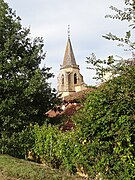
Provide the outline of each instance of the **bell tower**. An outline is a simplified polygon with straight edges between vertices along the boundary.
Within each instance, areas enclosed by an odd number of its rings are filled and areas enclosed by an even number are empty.
[[[58,93],[61,94],[62,97],[64,97],[71,94],[76,92],[81,91],[84,89],[86,89],[86,85],[83,80],[83,76],[80,73],[79,65],[77,65],[73,51],[70,38],[70,28],[68,25],[68,37],[65,52],[64,56],[63,63],[64,64],[60,65],[60,72],[58,76]]]

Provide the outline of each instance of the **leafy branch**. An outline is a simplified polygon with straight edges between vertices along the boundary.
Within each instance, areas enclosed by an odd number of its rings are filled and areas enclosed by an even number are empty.
[[[109,74],[110,78],[116,76],[117,76],[126,72],[126,67],[129,65],[134,65],[135,63],[135,52],[134,54],[135,46],[135,42],[132,37],[133,31],[135,28],[135,0],[125,0],[125,5],[128,7],[123,10],[121,10],[113,6],[109,7],[114,11],[115,11],[115,15],[108,15],[104,16],[107,18],[117,19],[122,21],[126,21],[125,20],[129,22],[129,31],[126,32],[124,37],[119,37],[116,35],[111,34],[113,33],[109,33],[103,36],[105,39],[110,40],[117,41],[119,42],[118,46],[123,46],[123,47],[127,46],[128,47],[124,50],[128,50],[132,51],[132,54],[133,58],[131,59],[126,60],[120,57],[119,58],[119,59],[114,58],[112,55],[108,56],[106,60],[97,59],[95,54],[93,53],[92,53],[89,58],[88,56],[86,62],[92,66],[87,68],[90,69],[94,69],[96,72],[96,77],[93,78],[99,80],[103,81],[105,80],[104,78],[106,74]]]

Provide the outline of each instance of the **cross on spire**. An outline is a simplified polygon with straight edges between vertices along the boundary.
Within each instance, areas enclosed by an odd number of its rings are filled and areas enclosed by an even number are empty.
[[[68,37],[70,40],[70,25],[68,25]]]

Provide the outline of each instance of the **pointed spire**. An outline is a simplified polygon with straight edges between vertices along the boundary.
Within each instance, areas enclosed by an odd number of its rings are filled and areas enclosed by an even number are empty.
[[[63,67],[72,66],[74,65],[77,66],[73,51],[70,39],[70,25],[68,25],[68,37],[65,53],[62,67],[65,68]]]

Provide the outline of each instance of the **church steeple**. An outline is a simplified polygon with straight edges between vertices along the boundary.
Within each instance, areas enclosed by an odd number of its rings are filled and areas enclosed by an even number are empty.
[[[75,58],[73,51],[72,44],[71,46],[70,33],[70,28],[68,25],[68,38],[65,52],[64,57],[63,63],[61,67],[62,68],[68,67],[71,66],[77,66]]]
[[[79,65],[77,65],[73,51],[70,39],[70,28],[68,25],[68,38],[66,46],[66,48],[64,56],[63,63],[60,68],[60,72],[58,78],[58,93],[63,97],[76,92],[83,90],[85,88],[86,88],[83,80],[83,76],[80,73]]]

